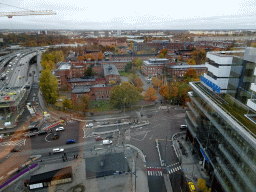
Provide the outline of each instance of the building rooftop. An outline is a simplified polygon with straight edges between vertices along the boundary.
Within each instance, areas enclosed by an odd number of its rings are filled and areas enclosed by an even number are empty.
[[[209,52],[206,54],[208,55],[210,54],[222,57],[234,57],[232,56],[243,58],[245,50],[241,50],[237,51],[219,51],[213,52],[215,51]]]
[[[70,64],[64,63],[65,64],[61,64],[58,68],[58,70],[70,70],[71,66]]]
[[[80,85],[82,86],[75,86],[71,92],[72,93],[78,94],[81,93],[86,93],[90,92],[90,86],[86,86]]]
[[[228,94],[225,94],[222,98],[221,96],[217,94],[218,95],[215,94],[206,87],[204,85],[202,82],[192,82],[189,84],[193,84],[196,87],[207,97],[218,106],[226,113],[237,123],[246,131],[255,138],[256,138],[256,124],[252,121],[250,121],[246,116],[245,118],[245,114],[256,114],[252,111],[245,110],[243,106],[239,106],[233,102],[233,101]]]
[[[111,75],[118,75],[119,77],[119,73],[115,65],[111,64],[108,64],[103,66],[104,72],[104,77]]]
[[[94,77],[92,78],[85,79],[81,78],[72,78],[68,79],[68,82],[72,83],[75,82],[86,82],[95,81],[95,78]]]
[[[202,64],[204,65],[167,65],[167,68],[173,68],[177,69],[177,68],[181,69],[196,68],[207,68],[206,65]]]

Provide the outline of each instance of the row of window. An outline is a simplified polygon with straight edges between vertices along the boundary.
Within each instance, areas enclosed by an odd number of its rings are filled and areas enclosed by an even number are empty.
[[[99,91],[95,91],[95,95],[99,95]],[[109,90],[106,90],[106,92],[107,96],[109,94]],[[100,91],[101,93],[102,96],[105,92],[105,91]]]
[[[99,98],[104,99],[104,95],[103,94],[100,98],[100,96],[96,96],[96,100],[97,100],[101,99]],[[109,96],[107,94],[106,98],[109,99]]]

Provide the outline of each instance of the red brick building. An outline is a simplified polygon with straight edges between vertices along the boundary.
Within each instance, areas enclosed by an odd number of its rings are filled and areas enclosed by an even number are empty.
[[[78,100],[86,94],[89,95],[92,101],[105,100],[109,100],[110,96],[110,92],[113,86],[112,85],[98,84],[99,85],[87,86],[83,86],[79,85],[75,86],[73,90],[71,92],[71,99],[74,105],[78,104],[79,101]]]
[[[166,65],[164,71],[165,71],[165,75],[171,76],[172,77],[183,78],[184,74],[186,73],[188,69],[192,68],[195,69],[199,77],[200,77],[200,74],[205,73],[209,70],[208,69],[205,65],[189,65],[186,63],[180,63],[182,64],[170,65]]]
[[[60,64],[59,68],[53,71],[53,73],[57,79],[58,83],[58,87],[59,89],[63,89],[66,85],[67,87],[67,80],[70,76],[71,78],[71,69],[70,71],[71,65],[68,63],[63,63],[61,64]]]
[[[152,77],[154,76],[158,76],[156,75],[160,72],[164,72],[163,71],[165,64],[170,63],[170,61],[168,59],[164,58],[158,58],[156,59],[150,59],[147,61],[143,61],[142,71],[141,72],[146,76]]]
[[[104,74],[104,75],[106,82],[110,83],[110,81],[114,81],[116,83],[120,83],[120,76],[118,71],[115,65],[111,64],[107,64],[109,65],[105,65],[103,66]]]

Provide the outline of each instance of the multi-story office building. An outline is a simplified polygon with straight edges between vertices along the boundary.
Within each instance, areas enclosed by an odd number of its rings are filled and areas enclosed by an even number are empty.
[[[241,90],[244,91],[243,86],[249,86],[243,82],[248,82],[248,77],[255,73],[256,52],[254,53],[255,48],[247,48],[243,57],[239,56],[231,56],[232,53],[225,57],[232,57],[228,65],[231,63],[230,76],[226,77],[229,79],[228,84],[233,86],[232,88],[233,94],[229,94],[228,87],[226,93],[219,92],[210,80],[199,82],[191,82],[190,84],[192,91],[188,93],[191,102],[187,102],[189,109],[186,113],[186,122],[188,126],[186,138],[192,145],[193,152],[197,153],[202,160],[202,166],[209,175],[212,181],[212,191],[218,191],[256,192],[256,124],[254,119],[256,115],[253,108],[250,108],[246,105],[236,96],[243,93],[236,94]],[[235,81],[234,75],[239,79]],[[224,64],[220,60],[218,64]],[[210,67],[208,70],[212,72]],[[247,71],[251,71],[249,75]],[[238,68],[241,70],[234,70]],[[238,73],[233,73],[235,71]]]

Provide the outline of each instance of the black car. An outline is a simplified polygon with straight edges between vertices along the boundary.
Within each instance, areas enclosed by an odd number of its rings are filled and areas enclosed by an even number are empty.
[[[21,150],[19,149],[13,149],[9,152],[21,152]]]
[[[47,134],[47,131],[46,130],[42,130],[38,132],[38,135],[42,135]]]
[[[106,139],[110,139],[113,138],[113,135],[108,135],[107,134]]]

